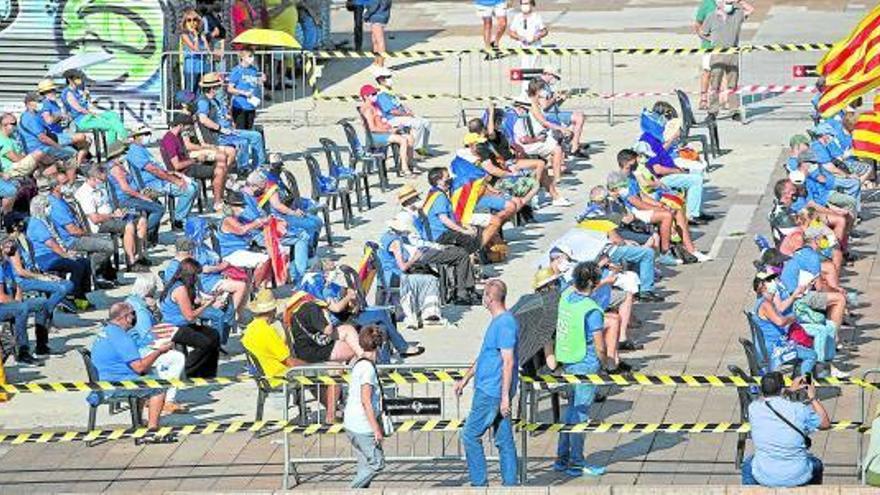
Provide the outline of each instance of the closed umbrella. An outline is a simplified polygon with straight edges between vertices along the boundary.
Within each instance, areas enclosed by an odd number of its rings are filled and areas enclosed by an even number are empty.
[[[597,231],[576,227],[569,230],[554,242],[545,254],[539,261],[539,265],[544,266],[549,266],[549,254],[553,247],[560,246],[566,246],[572,250],[575,262],[590,261],[594,261],[600,255],[607,244],[609,243],[607,235]]]
[[[233,43],[257,46],[279,47],[292,48],[301,48],[301,46],[291,34],[281,31],[265,29],[251,29],[242,33],[233,40]]]
[[[78,69],[83,70],[89,67],[105,63],[113,59],[115,55],[102,51],[98,52],[91,52],[79,53],[58,62],[49,68],[46,77],[61,77],[67,70],[74,69]]]
[[[518,345],[519,365],[524,368],[524,372],[532,372],[544,362],[534,364],[538,366],[528,366],[529,361],[548,343],[552,341],[555,335],[558,311],[559,291],[554,289],[550,289],[539,293],[528,294],[521,297],[510,309],[520,326],[519,340]]]

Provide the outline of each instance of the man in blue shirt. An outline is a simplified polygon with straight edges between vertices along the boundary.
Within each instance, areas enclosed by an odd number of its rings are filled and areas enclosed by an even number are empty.
[[[47,355],[51,353],[48,347],[49,326],[50,320],[46,297],[30,297],[24,300],[22,288],[18,285],[13,266],[4,252],[0,263],[0,320],[5,321],[12,320],[15,334],[16,362],[23,364],[37,364],[36,360],[30,353],[27,325],[28,317],[32,312],[35,316],[35,332],[37,343],[36,354]]]
[[[196,113],[199,123],[210,132],[219,134],[216,139],[217,143],[224,146],[235,146],[238,150],[237,163],[244,170],[250,170],[258,167],[266,163],[266,155],[265,146],[262,135],[257,131],[245,129],[236,129],[231,121],[226,105],[218,95],[218,88],[223,84],[218,73],[209,73],[202,76],[200,84],[202,95],[196,103]]]
[[[562,364],[566,374],[597,374],[607,358],[603,334],[605,325],[603,310],[590,296],[600,279],[600,269],[594,262],[581,262],[573,270],[573,284],[560,295],[555,351],[557,361]],[[584,475],[599,476],[605,473],[605,468],[586,464],[583,451],[585,437],[583,433],[560,433],[554,470],[576,477]],[[595,397],[596,386],[588,384],[573,384],[568,406],[563,417],[563,423],[577,424],[589,421],[589,409]]]
[[[805,485],[822,484],[823,474],[823,463],[809,452],[809,434],[818,430],[827,430],[831,425],[829,415],[816,396],[815,386],[801,377],[794,378],[789,392],[806,391],[808,405],[781,397],[785,380],[780,372],[770,372],[761,378],[762,398],[752,402],[748,409],[755,454],[742,462],[741,471],[743,485],[761,485],[767,487],[793,487]]]
[[[801,153],[798,157],[798,170],[805,175],[805,182],[808,198],[821,206],[826,207],[830,205],[839,209],[842,214],[856,215],[860,207],[859,199],[838,190],[840,181],[845,180],[844,178],[837,178],[818,163],[816,156],[810,149]],[[860,184],[856,180],[856,191],[860,197]]]
[[[517,484],[517,457],[510,416],[512,400],[516,393],[518,378],[518,353],[519,323],[506,307],[507,286],[501,280],[493,279],[485,284],[483,303],[493,317],[488,328],[477,360],[454,386],[455,393],[459,396],[471,378],[475,377],[475,390],[471,409],[461,435],[465,451],[471,486],[487,486],[487,470],[482,437],[491,426],[493,430],[496,446],[499,452],[502,482],[505,487]]]
[[[253,66],[254,60],[254,54],[252,49],[246,48],[239,51],[239,65],[233,68],[227,79],[227,93],[232,95],[232,117],[236,128],[248,130],[253,129],[257,106],[259,106],[262,95],[262,87],[267,77]]]
[[[481,248],[485,239],[481,239],[480,230],[471,226],[464,226],[458,223],[455,216],[453,206],[450,199],[452,179],[447,168],[437,167],[430,170],[428,174],[428,181],[431,188],[423,208],[427,219],[433,241],[442,244],[460,246],[469,253],[475,253]]]
[[[380,67],[375,70],[375,78],[380,91],[376,98],[376,104],[391,126],[397,128],[410,128],[414,139],[415,152],[423,156],[429,156],[429,143],[431,124],[427,119],[415,116],[411,109],[402,104],[395,94],[392,88],[392,74],[390,70],[384,67]]]
[[[833,207],[824,207],[809,199],[804,192],[800,190],[791,179],[781,179],[773,186],[777,204],[786,209],[791,214],[797,214],[808,207],[813,208],[819,215],[824,224],[833,230],[837,238],[841,243],[846,244],[849,230],[849,217]],[[798,179],[805,180],[800,171],[795,171],[789,176],[802,175]]]
[[[852,174],[846,168],[846,164],[843,160],[842,150],[835,146],[835,127],[826,121],[816,126],[813,130],[815,138],[810,145],[810,150],[813,154],[812,161],[817,164],[831,177],[835,179],[830,188],[839,189],[856,200],[856,212],[860,211],[861,195],[861,180],[857,174]]]
[[[78,159],[80,163],[86,158],[90,142],[87,134],[67,130],[70,120],[58,95],[57,86],[53,80],[45,79],[38,84],[37,91],[43,98],[40,108],[40,113],[47,125],[49,130],[54,134],[58,143],[62,146],[72,146],[79,150]]]
[[[806,286],[810,289],[805,293],[801,300],[816,311],[825,312],[829,324],[834,325],[836,331],[840,329],[846,309],[846,291],[838,285],[839,281],[839,275],[831,260],[824,260],[819,253],[819,241],[824,234],[824,229],[811,227],[806,229],[803,234],[804,245],[792,254],[789,260],[785,262],[780,279],[781,283],[789,293],[794,293],[798,286]]]
[[[154,342],[153,351],[142,357],[135,342],[128,333],[137,324],[137,317],[134,308],[126,302],[119,302],[112,305],[109,310],[109,321],[99,334],[91,348],[91,359],[98,373],[99,380],[108,381],[141,380],[150,370],[157,358],[172,349],[174,344],[170,340],[164,343]],[[140,389],[133,391],[124,391],[125,395],[136,395],[143,399],[148,399],[148,428],[156,430],[159,426],[159,418],[165,403],[165,391],[160,389]]]
[[[21,115],[19,123],[19,132],[22,138],[27,152],[41,151],[48,156],[55,160],[68,160],[76,156],[76,150],[71,146],[63,146],[51,137],[49,129],[40,112],[40,108],[43,97],[39,93],[31,92],[26,95],[24,101],[26,109]]]
[[[61,244],[65,249],[86,253],[90,255],[91,266],[96,286],[101,289],[107,289],[116,287],[116,273],[110,262],[112,255],[116,252],[116,248],[109,236],[98,234],[91,234],[90,230],[73,210],[70,204],[75,201],[74,192],[66,175],[60,173],[50,179],[49,184],[49,220],[57,233]]]

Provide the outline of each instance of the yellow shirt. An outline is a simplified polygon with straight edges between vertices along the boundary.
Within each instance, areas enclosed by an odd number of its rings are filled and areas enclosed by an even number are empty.
[[[256,358],[260,366],[267,377],[284,377],[289,368],[282,362],[290,357],[290,352],[284,340],[264,318],[256,318],[248,325],[241,340],[242,346]]]

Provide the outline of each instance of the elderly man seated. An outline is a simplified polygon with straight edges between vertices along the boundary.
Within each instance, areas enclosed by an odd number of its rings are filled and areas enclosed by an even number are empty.
[[[100,380],[107,381],[139,380],[150,372],[155,362],[164,354],[172,350],[174,344],[170,341],[154,344],[154,350],[142,357],[134,340],[129,333],[137,322],[137,314],[130,304],[122,302],[112,304],[109,310],[109,321],[100,332],[91,349],[91,358]],[[160,416],[166,400],[165,390],[153,389],[132,390],[104,392],[111,394],[118,393],[128,395],[134,395],[147,402],[148,420],[148,427],[152,430],[158,429]]]
[[[789,214],[798,214],[808,207],[814,209],[823,223],[831,229],[842,245],[848,244],[849,226],[849,217],[845,213],[834,207],[823,207],[808,199],[805,190],[800,189],[791,179],[781,179],[774,185],[774,192],[778,209]],[[803,184],[805,177],[797,171],[791,174],[795,180]]]
[[[397,128],[410,128],[414,139],[414,147],[417,154],[424,156],[429,155],[429,143],[431,124],[427,119],[415,116],[414,112],[409,108],[401,103],[392,90],[392,73],[388,68],[378,67],[375,73],[375,79],[379,90],[375,102],[390,125]]]
[[[552,135],[544,128],[539,120],[531,114],[532,102],[528,97],[520,96],[515,99],[513,108],[516,116],[512,129],[513,143],[511,144],[514,148],[519,147],[524,154],[540,158],[549,164],[553,174],[552,183],[547,185],[548,191],[555,190],[562,174],[564,157],[563,149]],[[570,206],[574,203],[557,193],[553,200],[552,206]]]
[[[862,179],[859,173],[863,170],[855,165],[850,166],[845,160],[844,153],[836,139],[836,132],[834,126],[827,122],[822,122],[813,128],[811,133],[814,137],[810,144],[810,150],[813,154],[814,161],[830,176],[835,178],[829,187],[841,190],[856,200],[856,212],[861,211],[861,191]],[[866,172],[865,176],[870,175]]]

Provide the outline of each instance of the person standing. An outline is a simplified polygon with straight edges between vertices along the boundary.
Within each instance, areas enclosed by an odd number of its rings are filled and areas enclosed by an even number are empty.
[[[539,13],[535,11],[536,4],[535,0],[520,0],[520,11],[513,17],[508,30],[508,36],[512,39],[518,42],[521,48],[539,48],[543,47],[542,40],[550,33],[543,21]],[[540,60],[540,55],[532,54],[522,55],[521,62],[521,68],[536,68]]]
[[[769,372],[761,378],[761,393],[763,398],[752,402],[748,409],[755,454],[744,460],[741,469],[742,485],[760,485],[768,487],[789,487],[823,484],[823,462],[809,452],[811,442],[808,435],[816,430],[828,430],[831,425],[829,415],[816,396],[815,386],[803,377],[795,377],[788,392],[806,391],[807,404],[782,397],[784,378],[780,372]]]
[[[507,28],[507,0],[474,0],[478,15],[482,20],[482,31],[485,49],[488,51],[497,50],[501,39]],[[493,19],[498,20],[493,33]],[[486,58],[488,59],[491,55],[487,53]]]
[[[392,0],[371,0],[364,6],[364,22],[370,25],[372,48],[374,55],[374,65],[378,67],[384,66],[384,58],[382,54],[386,53],[385,32],[386,27],[390,20],[392,4]]]
[[[575,266],[573,273],[573,285],[562,292],[559,303],[555,348],[556,360],[563,365],[565,374],[594,374],[599,372],[607,356],[603,337],[604,315],[600,307],[590,296],[600,279],[600,270],[597,264],[592,262],[583,262]],[[605,473],[605,467],[587,465],[584,458],[585,433],[560,433],[556,460],[553,465],[553,469],[572,477],[579,477],[584,475],[599,476]],[[563,417],[563,422],[567,424],[579,424],[589,421],[589,409],[595,397],[597,386],[588,384],[573,384],[568,406]]]
[[[704,37],[710,40],[713,48],[733,48],[738,46],[743,23],[754,10],[752,6],[743,0],[724,0],[717,5],[716,11],[707,17],[702,26],[702,32]],[[722,104],[728,110],[736,110],[738,106],[737,96],[730,97],[727,93],[720,95],[722,79],[726,79],[728,89],[732,90],[737,87],[739,74],[738,53],[728,53],[726,54],[713,54],[710,59],[710,71],[709,114],[717,115]]]
[[[253,130],[257,107],[261,103],[263,84],[266,80],[266,75],[260,72],[254,65],[254,51],[250,48],[246,48],[239,51],[239,63],[231,72],[227,81],[227,93],[232,96],[232,118],[237,129]]]
[[[713,13],[717,8],[715,0],[700,0],[700,4],[697,9],[693,28],[695,33],[701,39],[700,48],[707,50],[712,48],[712,44],[711,39],[703,34],[702,27],[707,17]],[[710,69],[711,53],[702,53],[701,59],[700,93],[699,110],[708,110],[708,93],[710,78]]]
[[[502,482],[503,486],[514,486],[517,481],[517,457],[511,421],[511,403],[516,390],[518,380],[517,351],[520,327],[516,319],[506,307],[507,286],[500,279],[491,279],[485,285],[483,304],[493,317],[486,332],[480,353],[475,363],[468,369],[463,378],[455,383],[454,392],[459,396],[472,377],[476,377],[472,407],[461,435],[465,451],[471,486],[487,486],[487,470],[482,438],[489,428],[493,428],[496,446],[499,452]]]
[[[351,488],[368,488],[375,477],[384,467],[385,463],[382,445],[385,434],[380,418],[382,414],[382,389],[375,364],[378,349],[382,346],[384,338],[379,326],[371,325],[360,330],[358,337],[360,345],[363,349],[363,354],[353,365],[351,371],[350,391],[345,405],[343,425],[358,459],[358,465],[356,474],[350,485]]]

